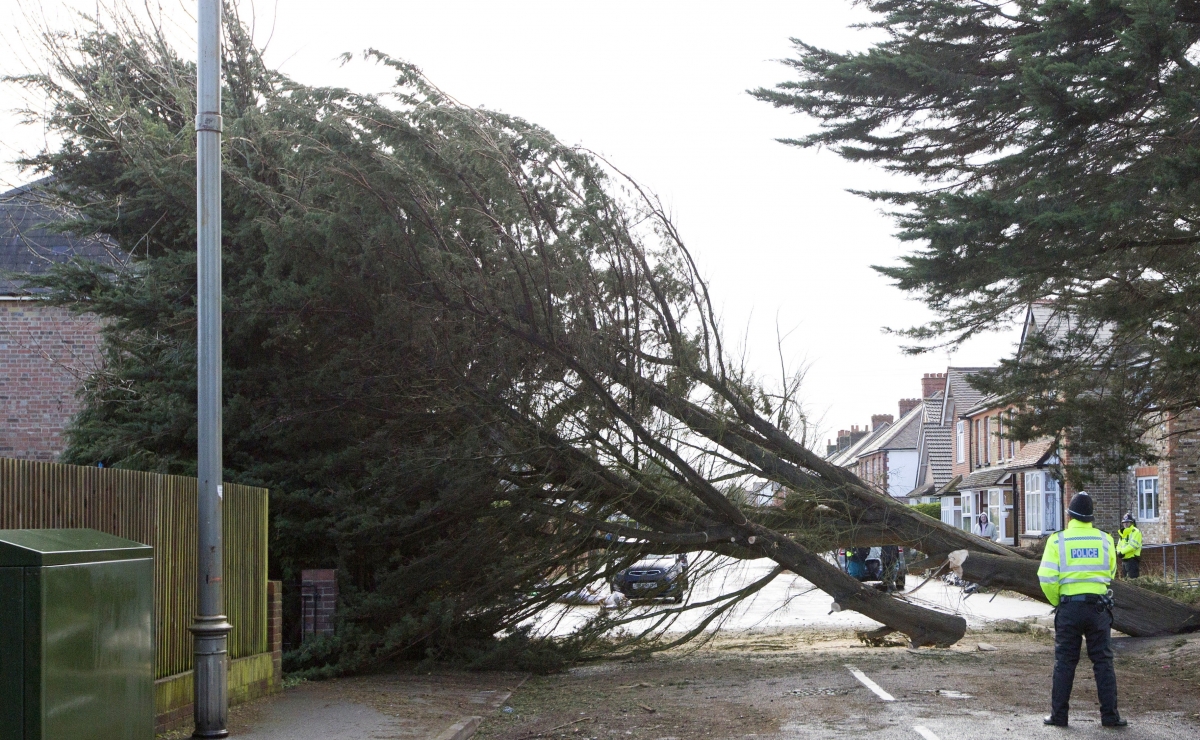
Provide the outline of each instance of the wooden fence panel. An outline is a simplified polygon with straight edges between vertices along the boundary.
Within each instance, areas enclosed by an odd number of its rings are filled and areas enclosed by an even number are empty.
[[[0,529],[67,528],[88,527],[151,545],[154,549],[154,579],[156,650],[156,677],[160,678],[192,669],[192,639],[188,629],[196,612],[197,544],[197,480],[188,477],[0,458]],[[232,659],[267,652],[267,539],[268,491],[261,488],[224,484],[224,545],[226,613],[233,628],[228,645]]]

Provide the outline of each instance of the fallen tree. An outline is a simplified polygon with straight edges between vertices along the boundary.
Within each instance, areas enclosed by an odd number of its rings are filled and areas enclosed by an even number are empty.
[[[1114,627],[1125,634],[1137,637],[1185,633],[1200,630],[1200,611],[1172,599],[1117,579],[1112,585],[1114,596]],[[1045,596],[1038,584],[1037,573],[1039,565],[1038,560],[997,556],[992,554],[959,550],[949,554],[948,562],[955,573],[966,580],[983,585],[1012,590],[1045,602]]]
[[[547,132],[520,119],[457,104],[407,64],[372,51],[367,58],[396,72],[396,90],[386,98],[304,86],[266,69],[236,22],[227,25],[226,187],[227,450],[233,477],[272,487],[273,563],[290,571],[335,562],[344,574],[344,626],[331,653],[308,657],[352,667],[401,654],[450,649],[526,624],[562,594],[611,575],[647,553],[705,551],[738,558],[767,557],[831,595],[837,608],[860,612],[907,636],[912,645],[950,645],[965,634],[965,620],[874,591],[839,570],[822,554],[839,544],[901,543],[938,556],[964,548],[1020,562],[1020,555],[912,511],[808,450],[798,375],[759,379],[727,353],[707,289],[678,231],[652,195],[590,152],[561,144]],[[194,403],[190,138],[192,73],[159,37],[128,29],[79,36],[79,49],[54,36],[56,72],[23,79],[54,101],[47,125],[64,137],[62,147],[29,160],[82,215],[66,227],[103,233],[127,247],[134,261],[127,271],[74,263],[42,282],[53,300],[104,316],[107,367],[88,381],[68,454],[75,461],[186,472],[194,454],[190,415]],[[757,478],[778,482],[786,492],[776,507],[746,500],[746,483]],[[601,638],[620,617],[598,619],[578,636],[582,650],[612,651]],[[753,589],[741,589],[707,605],[704,625]]]

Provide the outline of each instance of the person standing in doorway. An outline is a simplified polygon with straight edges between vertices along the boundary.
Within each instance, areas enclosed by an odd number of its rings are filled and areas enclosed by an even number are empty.
[[[1111,535],[1093,527],[1094,503],[1085,491],[1072,497],[1068,510],[1066,528],[1048,537],[1038,574],[1040,585],[1050,604],[1055,607],[1055,658],[1050,715],[1044,718],[1044,724],[1064,727],[1068,725],[1069,702],[1081,649],[1082,640],[1086,639],[1088,655],[1092,662],[1099,699],[1102,725],[1106,727],[1123,727],[1128,724],[1119,714],[1117,704],[1117,686],[1110,640],[1113,620],[1110,584],[1116,573],[1116,550]]]
[[[997,541],[997,528],[995,524],[990,521],[987,512],[982,512],[978,515],[974,534],[989,540]]]
[[[1119,540],[1117,544],[1117,553],[1121,559],[1122,575],[1125,579],[1138,578],[1140,574],[1140,560],[1142,548],[1142,534],[1136,526],[1136,522],[1130,513],[1126,513],[1122,520],[1122,528],[1119,533]]]

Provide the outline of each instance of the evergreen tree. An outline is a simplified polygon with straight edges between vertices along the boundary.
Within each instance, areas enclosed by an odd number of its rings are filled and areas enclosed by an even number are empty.
[[[995,572],[1019,572],[1023,559],[882,496],[808,450],[795,377],[774,387],[746,372],[726,351],[707,287],[663,207],[637,184],[525,120],[455,103],[408,65],[374,52],[367,57],[395,71],[396,87],[385,97],[301,85],[265,67],[240,26],[226,24],[224,205],[226,478],[272,488],[272,563],[286,577],[303,567],[337,565],[344,585],[339,636],[301,651],[296,664],[334,663],[340,671],[396,656],[464,654],[476,658],[510,647],[529,658],[646,651],[689,640],[785,570],[805,577],[837,602],[903,632],[917,645],[950,644],[963,637],[966,621],[866,588],[817,554],[839,545],[906,544],[936,556],[962,549],[993,554]],[[75,461],[187,473],[195,456],[193,70],[161,37],[125,23],[115,29],[50,39],[50,71],[21,80],[50,98],[49,125],[63,141],[27,164],[55,176],[54,187],[81,215],[63,228],[109,235],[131,254],[123,270],[71,264],[44,281],[56,301],[105,318],[106,369],[88,382],[68,453]],[[738,558],[771,558],[779,566],[754,585],[690,605],[655,608],[629,639],[611,632],[647,614],[620,610],[598,618],[571,642],[528,643],[519,628],[560,596],[615,572],[645,554],[695,551]],[[1138,599],[1118,615],[1118,626],[1138,634],[1177,630],[1192,614]],[[742,494],[750,478],[779,483],[779,506],[762,506]],[[706,610],[695,631],[664,639],[663,630],[686,607]],[[516,636],[497,646],[493,635],[506,629]]]
[[[794,79],[754,93],[760,100],[807,114],[820,122],[819,131],[786,142],[803,147],[828,146],[848,160],[870,162],[920,180],[918,189],[868,192],[864,195],[891,206],[901,239],[918,245],[896,265],[876,268],[936,311],[937,320],[906,332],[920,350],[954,343],[1022,318],[1026,307],[1036,302],[1053,313],[1055,329],[1031,339],[1020,364],[1007,360],[996,374],[982,377],[982,387],[1023,405],[1024,412],[1011,430],[1022,439],[1073,430],[1064,441],[1083,459],[1101,460],[1115,469],[1153,455],[1142,434],[1166,414],[1200,406],[1200,148],[1200,70],[1196,66],[1200,24],[1200,3],[1188,0],[870,0],[864,3],[887,38],[861,53],[836,53],[795,40]]]

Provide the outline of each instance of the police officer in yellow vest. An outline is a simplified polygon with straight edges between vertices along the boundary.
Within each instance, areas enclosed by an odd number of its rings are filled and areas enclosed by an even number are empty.
[[[1038,573],[1040,584],[1050,604],[1057,607],[1055,619],[1055,660],[1051,703],[1053,712],[1044,719],[1044,724],[1065,727],[1068,723],[1068,711],[1076,667],[1080,657],[1082,639],[1086,639],[1088,655],[1092,662],[1100,702],[1102,724],[1106,727],[1123,727],[1128,723],[1119,716],[1117,705],[1117,689],[1110,638],[1112,622],[1110,584],[1116,573],[1116,550],[1111,535],[1093,527],[1094,504],[1085,491],[1071,498],[1066,529],[1049,536]]]
[[[1130,513],[1126,513],[1122,520],[1122,528],[1119,532],[1119,539],[1117,545],[1117,554],[1121,558],[1122,574],[1124,578],[1138,578],[1140,574],[1140,560],[1142,548],[1142,535]]]

